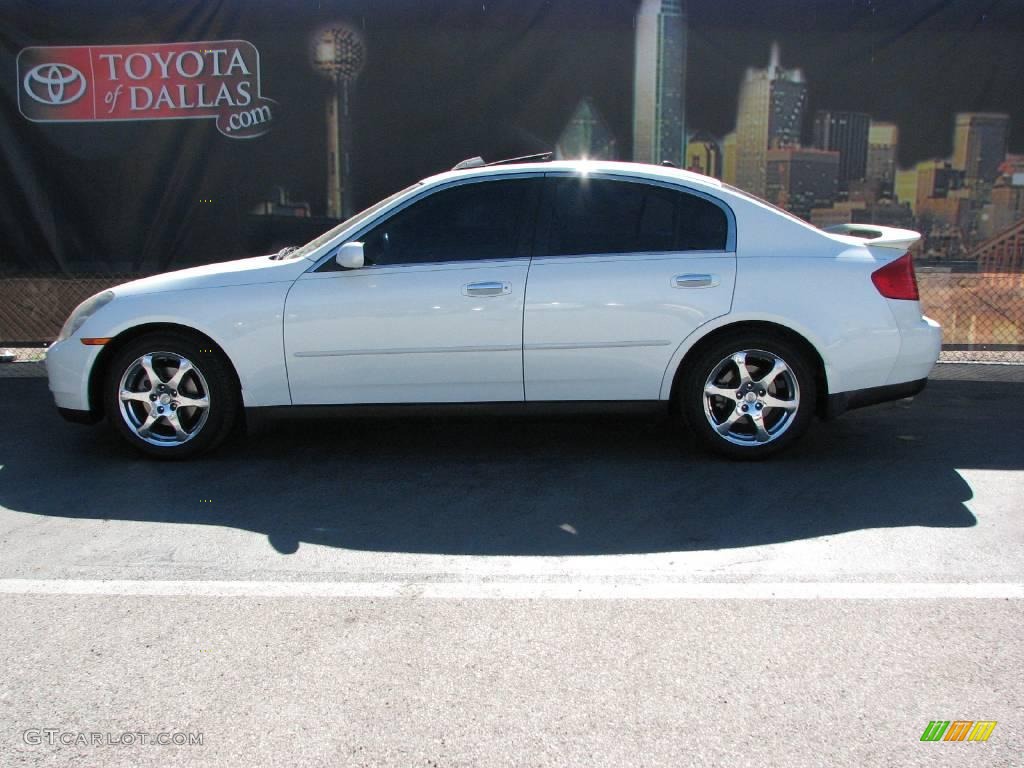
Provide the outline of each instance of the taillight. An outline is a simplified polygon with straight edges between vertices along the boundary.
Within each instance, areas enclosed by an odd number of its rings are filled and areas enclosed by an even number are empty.
[[[919,293],[911,254],[909,252],[872,273],[871,278],[876,288],[882,296],[890,299],[909,300],[919,300]]]

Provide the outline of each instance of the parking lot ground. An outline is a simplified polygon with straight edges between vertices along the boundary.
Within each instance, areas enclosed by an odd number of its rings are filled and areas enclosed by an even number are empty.
[[[167,465],[138,458],[105,431],[63,424],[40,378],[0,378],[0,763],[16,765],[394,765],[1019,765],[1024,748],[1024,368],[944,364],[921,396],[821,423],[789,454],[761,464],[734,464],[703,454],[662,420],[630,417],[516,418],[352,418],[285,421],[200,461]],[[202,746],[26,744],[26,729],[72,732],[203,732]],[[933,719],[999,721],[986,743],[923,743],[920,734]]]

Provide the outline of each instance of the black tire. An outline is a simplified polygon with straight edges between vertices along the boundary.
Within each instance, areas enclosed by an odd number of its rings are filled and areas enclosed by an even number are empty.
[[[129,445],[150,457],[173,460],[185,459],[213,449],[231,433],[240,409],[240,394],[232,368],[223,355],[198,338],[186,333],[168,331],[148,334],[133,340],[116,352],[107,369],[103,391],[104,409],[108,423]],[[201,402],[204,393],[208,402],[208,408],[179,404],[177,389],[167,405],[155,400],[153,406],[166,409],[156,420],[150,430],[139,430],[145,424],[139,424],[150,411],[149,380],[140,361],[147,355],[153,355],[152,364],[161,386],[167,387],[177,369],[172,366],[175,356],[186,359],[195,370],[182,376],[181,402]],[[128,402],[122,412],[121,383],[127,375],[128,390],[144,395],[135,402]],[[168,417],[176,419],[186,438],[178,439]],[[151,443],[136,431],[146,431]],[[171,394],[171,389],[158,395]]]
[[[715,452],[735,460],[759,460],[782,451],[802,436],[810,425],[815,412],[816,386],[813,363],[803,348],[780,334],[741,330],[718,337],[683,363],[685,367],[676,393],[678,410],[700,442]],[[738,364],[727,361],[738,353],[747,353],[749,379],[743,384]],[[705,386],[715,373],[714,383],[724,394],[709,396],[705,409]],[[785,366],[766,386],[768,366],[775,364],[775,358]],[[796,403],[795,408],[768,407],[768,403]],[[759,414],[762,431],[759,439],[754,414]],[[728,422],[733,417],[737,420],[731,427]],[[720,429],[714,427],[710,420],[715,420]]]

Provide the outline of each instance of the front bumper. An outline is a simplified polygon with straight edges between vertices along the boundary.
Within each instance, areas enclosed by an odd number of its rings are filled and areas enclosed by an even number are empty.
[[[75,337],[54,343],[46,350],[45,362],[50,389],[58,409],[90,413],[89,384],[89,376],[102,347],[84,345]]]

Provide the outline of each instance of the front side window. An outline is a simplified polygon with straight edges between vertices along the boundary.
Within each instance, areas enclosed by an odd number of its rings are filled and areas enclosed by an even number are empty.
[[[287,254],[286,258],[290,260],[305,257],[338,236],[345,230],[357,225],[362,221],[371,217],[379,211],[410,192],[422,183],[418,182],[389,196],[337,225],[308,243]]]
[[[443,189],[413,203],[375,227],[363,237],[365,258],[368,265],[389,265],[513,258],[520,255],[528,255],[525,245],[526,238],[532,236],[531,194],[539,181],[524,179],[476,182]]]
[[[705,198],[670,188],[642,183],[590,178],[568,178],[555,180],[551,203],[547,252],[552,255],[583,255],[588,254],[725,250],[728,238],[728,219],[722,208]]]

